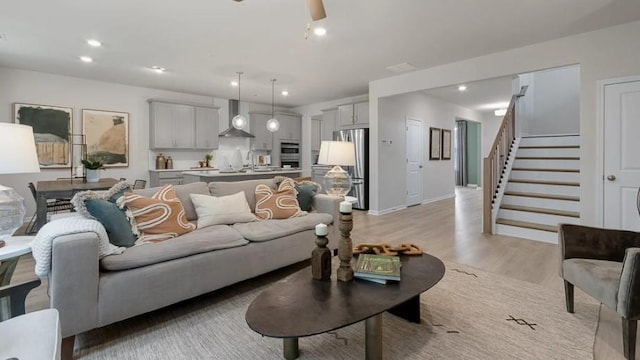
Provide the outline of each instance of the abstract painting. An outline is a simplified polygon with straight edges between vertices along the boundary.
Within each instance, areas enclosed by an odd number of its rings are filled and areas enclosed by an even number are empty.
[[[441,159],[444,160],[450,160],[451,158],[451,130],[442,129],[442,144]]]
[[[14,103],[14,118],[16,123],[32,126],[35,140],[38,158],[41,168],[66,168],[70,167],[70,137],[72,126],[72,108],[42,105]]]
[[[101,161],[105,167],[128,167],[129,163],[129,114],[121,112],[84,109],[82,111],[82,133],[86,136],[87,152],[87,159],[93,161]]]
[[[440,160],[441,155],[441,129],[437,128],[430,127],[430,132],[429,137],[430,141],[429,160]]]

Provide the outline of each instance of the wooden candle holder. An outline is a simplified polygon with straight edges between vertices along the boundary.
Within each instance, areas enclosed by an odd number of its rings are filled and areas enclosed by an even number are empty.
[[[341,234],[341,238],[339,242],[338,253],[338,257],[340,260],[340,265],[337,271],[337,278],[339,281],[348,282],[353,280],[353,270],[351,266],[352,252],[352,241],[350,237],[350,233],[353,228],[353,220],[352,213],[344,213],[340,212],[339,217],[339,229]]]
[[[319,280],[330,280],[331,274],[331,251],[325,246],[328,244],[328,240],[326,236],[322,236],[316,235],[317,237],[315,242],[317,246],[312,252],[311,261],[312,278]]]

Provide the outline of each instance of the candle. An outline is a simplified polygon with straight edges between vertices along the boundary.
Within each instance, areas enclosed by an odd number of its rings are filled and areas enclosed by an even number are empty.
[[[339,211],[342,213],[348,214],[352,213],[352,205],[350,202],[346,201],[342,201],[341,203],[340,201]]]
[[[328,233],[328,228],[326,224],[320,223],[321,224],[317,224],[315,228],[315,232],[316,236],[326,236]]]

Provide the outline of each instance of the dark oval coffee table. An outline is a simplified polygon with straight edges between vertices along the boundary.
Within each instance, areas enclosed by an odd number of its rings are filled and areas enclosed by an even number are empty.
[[[359,279],[347,283],[337,281],[334,270],[331,281],[313,280],[310,267],[301,270],[275,283],[256,297],[246,312],[246,321],[251,329],[264,336],[284,339],[284,356],[287,360],[298,358],[298,338],[314,335],[338,329],[365,320],[366,345],[366,359],[382,359],[382,313],[386,311],[412,322],[420,323],[420,308],[419,295],[434,286],[444,276],[445,268],[441,260],[428,254],[418,256],[402,256],[401,281],[382,285]]]

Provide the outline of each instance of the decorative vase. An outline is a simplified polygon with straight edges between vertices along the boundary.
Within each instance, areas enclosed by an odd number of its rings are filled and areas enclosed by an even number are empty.
[[[91,183],[95,182],[99,182],[100,178],[100,176],[99,169],[87,169],[86,172],[86,181]]]
[[[232,161],[231,165],[234,170],[239,170],[243,168],[243,161],[239,146],[238,148],[237,146],[232,157]]]

